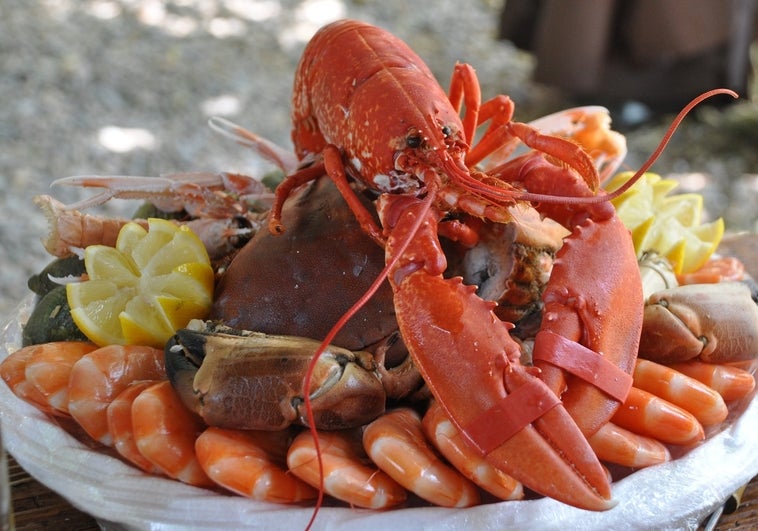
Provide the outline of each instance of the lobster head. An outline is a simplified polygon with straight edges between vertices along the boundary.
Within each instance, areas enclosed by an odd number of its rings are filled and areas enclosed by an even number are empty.
[[[418,77],[406,67],[406,70],[392,69],[376,73],[373,83],[375,87],[374,104],[361,108],[357,105],[353,106],[346,122],[347,126],[353,133],[343,148],[351,174],[379,192],[401,193],[415,192],[436,176],[456,176],[456,181],[470,174],[463,160],[469,148],[460,118],[450,107],[446,95],[436,82],[420,86]],[[398,83],[406,89],[401,98],[397,91],[380,88]],[[385,115],[381,109],[395,109],[392,115]],[[439,93],[430,95],[432,87]]]
[[[376,27],[353,20],[341,20],[322,28],[307,45],[299,65],[293,92],[293,124],[292,139],[299,158],[320,154],[327,144],[338,146],[344,155],[347,171],[370,188],[383,192],[413,192],[423,187],[423,182],[434,174],[469,178],[464,159],[468,145],[461,119],[429,69],[411,48],[398,38]]]

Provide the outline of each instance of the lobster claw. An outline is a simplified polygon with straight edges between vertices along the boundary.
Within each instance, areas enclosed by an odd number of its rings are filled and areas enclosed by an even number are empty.
[[[437,237],[438,213],[434,209],[425,214],[421,200],[405,196],[381,196],[379,205],[380,215],[388,237],[386,250],[388,263],[401,254],[389,272],[400,330],[416,365],[436,399],[468,442],[491,463],[533,490],[577,507],[594,510],[606,510],[616,504],[610,499],[610,487],[607,475],[581,432],[554,393],[529,369],[519,364],[520,348],[510,337],[507,324],[499,320],[493,312],[494,305],[475,296],[475,286],[464,286],[460,278],[446,279],[441,275],[446,266]],[[404,252],[397,247],[408,240],[408,234],[414,234],[412,249]]]
[[[167,375],[187,407],[199,414],[209,425],[226,428],[268,430],[281,430],[296,422],[305,425],[306,416],[300,391],[309,363],[320,342],[291,336],[276,336],[237,330],[208,323],[207,328],[199,330],[182,329],[168,342],[165,350]],[[311,397],[316,425],[320,429],[342,429],[359,426],[371,421],[384,412],[385,392],[377,375],[372,354],[365,352],[354,352],[330,345],[318,361],[311,380]]]
[[[724,282],[716,284],[692,284],[655,292],[646,302],[640,348],[640,357],[663,363],[677,362],[697,358],[701,361],[713,363],[722,363],[754,359],[758,350],[758,307],[752,299],[749,286],[738,282]]]

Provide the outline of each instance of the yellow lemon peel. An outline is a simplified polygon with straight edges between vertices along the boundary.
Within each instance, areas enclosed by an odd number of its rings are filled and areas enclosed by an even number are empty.
[[[101,346],[112,344],[141,344],[162,348],[176,330],[185,326],[192,319],[206,317],[212,304],[214,281],[214,275],[206,249],[200,239],[188,228],[166,220],[149,219],[147,230],[135,222],[127,223],[120,231],[115,247],[93,245],[85,248],[84,259],[88,280],[67,285],[67,296],[74,322],[89,339]]]
[[[692,273],[704,265],[716,249],[724,233],[724,224],[721,218],[705,224],[701,224],[703,201],[701,194],[690,193],[674,195],[667,195],[679,185],[675,180],[662,178],[655,173],[646,173],[628,190],[612,201],[621,220],[631,232],[637,256],[641,257],[643,253],[653,251],[668,258],[676,274]],[[631,171],[616,175],[605,188],[609,191],[617,189],[631,177]]]

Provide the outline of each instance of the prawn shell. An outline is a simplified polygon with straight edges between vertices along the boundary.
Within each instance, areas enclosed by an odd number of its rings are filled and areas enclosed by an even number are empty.
[[[132,402],[132,423],[135,441],[138,449],[143,456],[168,476],[187,484],[203,487],[211,487],[216,485],[204,472],[197,459],[195,452],[195,442],[206,426],[199,418],[187,409],[171,386],[170,382],[166,380],[154,384],[143,391]]]
[[[365,427],[363,434],[363,444],[368,455],[377,466],[404,487],[426,500],[437,505],[447,507],[469,507],[480,503],[480,495],[476,486],[461,473],[440,458],[432,446],[428,444],[423,432],[421,418],[415,411],[408,408],[399,408],[388,413]]]
[[[91,349],[98,348],[89,343],[65,342],[58,342],[27,346],[13,352],[0,363],[0,376],[6,384],[17,397],[28,402],[47,414],[68,416],[68,412],[63,412],[51,406],[45,393],[41,390],[27,378],[26,369],[30,360],[41,353],[50,351],[54,352],[60,349]],[[59,387],[59,383],[54,383],[47,388]],[[68,372],[63,377],[68,379]]]
[[[67,341],[40,345],[28,359],[24,370],[27,381],[37,389],[45,398],[47,404],[63,415],[69,415],[69,389],[70,375],[75,364],[84,356],[96,350],[97,346],[88,342]]]
[[[108,426],[107,409],[110,403],[131,383],[138,380],[165,380],[166,376],[162,350],[146,346],[128,345],[110,345],[96,350],[82,357],[72,368],[69,383],[69,410],[71,415],[92,438],[107,446],[111,446],[113,442]]]
[[[132,406],[135,399],[145,390],[157,382],[150,380],[132,382],[108,405],[107,410],[108,429],[113,441],[113,447],[122,457],[145,472],[153,474],[161,474],[161,470],[142,455],[137,446],[134,435],[132,417]]]
[[[344,431],[322,432],[317,433],[320,452],[316,451],[313,434],[309,431],[305,431],[296,436],[287,453],[287,463],[291,472],[315,488],[319,488],[321,479],[318,462],[318,457],[320,453],[324,473],[323,480],[324,492],[335,498],[346,502],[353,506],[371,509],[384,509],[400,505],[406,501],[407,493],[405,489],[387,474],[379,469],[368,459],[361,443],[359,430],[342,430]]]
[[[292,431],[277,431],[231,430],[213,427],[209,427],[200,435],[195,443],[195,449],[198,461],[205,472],[215,483],[237,494],[261,501],[276,503],[295,503],[316,498],[319,492],[288,471],[286,463],[286,452],[292,438]]]
[[[502,500],[518,500],[524,497],[523,485],[488,462],[473,450],[464,440],[437,402],[432,402],[422,420],[422,427],[427,437],[450,463],[467,478],[491,494]]]

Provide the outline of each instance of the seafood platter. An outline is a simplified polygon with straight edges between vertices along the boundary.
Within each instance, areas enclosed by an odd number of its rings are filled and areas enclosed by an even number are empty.
[[[732,91],[717,88],[685,106],[644,167],[620,172],[627,146],[603,107],[575,107],[525,124],[513,120],[514,104],[505,94],[482,101],[474,68],[455,64],[449,90],[442,89],[419,57],[399,39],[369,24],[345,19],[321,28],[307,46],[295,75],[292,103],[293,153],[223,118],[211,119],[212,127],[277,167],[265,176],[199,172],[156,177],[82,176],[62,178],[55,184],[95,188],[98,193],[68,206],[47,195],[34,198],[50,222],[43,243],[53,262],[28,282],[32,293],[2,332],[0,416],[6,448],[28,472],[109,528],[211,529],[222,527],[309,528],[394,527],[594,529],[693,528],[732,492],[758,474],[758,405],[754,400],[758,341],[758,290],[741,255],[725,245],[723,220],[702,221],[702,196],[675,193],[677,182],[648,171],[681,120],[702,100]],[[142,200],[133,219],[104,218],[86,210],[113,198]]]

